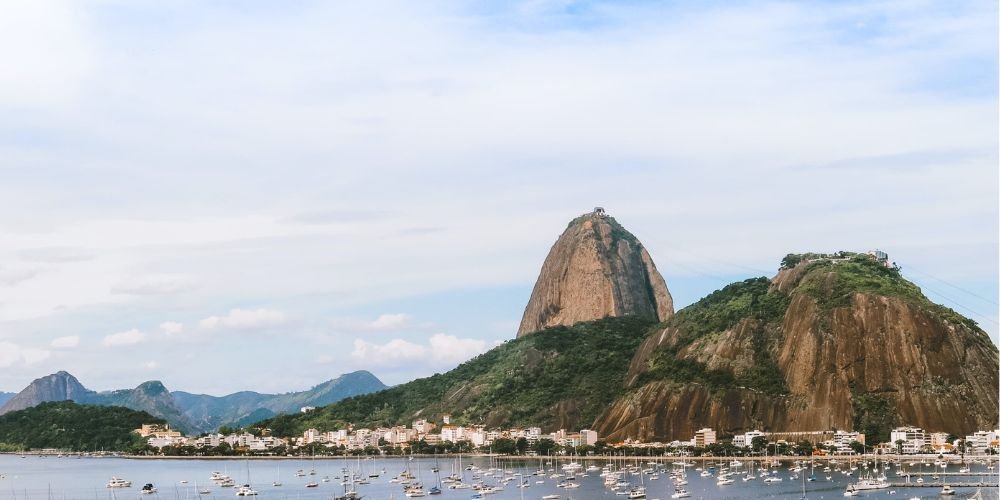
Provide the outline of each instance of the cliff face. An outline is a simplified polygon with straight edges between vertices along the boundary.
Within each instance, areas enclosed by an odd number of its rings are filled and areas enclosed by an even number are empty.
[[[598,418],[597,429],[611,439],[687,439],[697,429],[706,425],[726,434],[758,428],[771,431],[852,429],[880,436],[892,425],[910,425],[962,435],[994,426],[997,418],[998,362],[997,348],[977,326],[948,309],[929,302],[916,287],[892,272],[856,262],[835,265],[807,262],[779,273],[765,289],[760,281],[709,297],[683,311],[665,327],[647,337],[634,356],[626,380],[629,391]]]
[[[609,216],[593,213],[579,217],[572,221],[553,246],[545,260],[525,310],[518,332],[519,337],[551,326],[565,325],[607,317],[632,316],[655,321],[663,321],[673,316],[673,302],[665,282],[645,249],[635,237]]]
[[[32,407],[43,402],[54,401],[72,400],[82,403],[94,393],[88,390],[72,375],[64,371],[36,379],[23,390],[0,407],[0,415],[10,412]]]

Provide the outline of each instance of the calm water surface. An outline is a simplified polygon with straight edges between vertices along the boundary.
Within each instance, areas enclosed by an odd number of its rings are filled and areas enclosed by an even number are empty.
[[[208,479],[214,470],[228,474],[239,484],[250,483],[259,494],[257,499],[331,499],[345,491],[340,482],[343,468],[358,470],[360,462],[355,459],[277,460],[136,460],[117,458],[89,458],[0,455],[0,499],[133,499],[156,500],[168,499],[203,500],[236,498],[234,488],[221,488]],[[703,477],[692,467],[687,468],[688,490],[695,499],[801,498],[804,483],[808,499],[841,499],[847,484],[856,478],[833,472],[831,480],[817,466],[815,482],[802,482],[809,470],[794,479],[788,464],[783,464],[776,475],[784,481],[766,484],[759,479],[745,482],[738,478],[734,485],[717,486],[715,477]],[[557,494],[563,499],[626,499],[605,486],[598,472],[578,472],[576,480],[581,487],[573,489],[557,488],[558,479],[530,475],[540,466],[538,461],[506,461],[502,465],[508,472],[523,473],[531,487],[517,488],[517,479],[506,485],[505,490],[484,497],[497,500],[539,499],[544,495]],[[459,467],[454,459],[426,459],[380,458],[360,461],[362,475],[379,474],[370,484],[356,486],[366,500],[405,499],[401,485],[389,480],[408,468],[428,489],[438,482],[432,470],[436,462],[444,477]],[[862,494],[855,498],[881,499],[939,498],[940,487],[896,487]],[[643,476],[649,499],[669,500],[675,486],[667,474],[661,474],[658,480],[650,480],[650,475]],[[997,484],[996,471],[988,471],[985,465],[972,464],[972,472],[980,475],[962,477],[964,481]],[[484,483],[494,485],[499,474],[485,475],[491,464],[489,458],[466,458],[462,465],[474,464],[482,469],[479,474]],[[424,498],[453,499],[471,499],[475,491],[468,489],[448,489],[445,484],[442,495]],[[132,481],[133,487],[111,490],[105,485],[113,475]],[[957,488],[959,494],[952,498],[967,498],[976,492],[976,488]],[[153,483],[159,491],[150,495],[140,495],[144,483]],[[984,498],[998,499],[997,487],[983,488]],[[907,469],[932,472],[935,467],[918,464]],[[890,481],[900,480],[894,467],[886,472]],[[461,467],[466,482],[472,483],[472,472]],[[295,476],[299,469],[307,472],[314,469],[317,475]],[[315,488],[304,487],[311,480],[320,484]],[[209,494],[199,495],[197,490],[208,488]],[[958,465],[951,465],[948,472],[958,472]],[[604,462],[581,462],[585,467],[591,463],[601,466]],[[637,474],[631,478],[636,485],[640,481]],[[925,482],[937,482],[927,475]],[[283,485],[272,486],[276,480]]]

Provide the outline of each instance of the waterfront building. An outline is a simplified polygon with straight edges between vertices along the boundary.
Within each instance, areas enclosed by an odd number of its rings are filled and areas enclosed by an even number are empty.
[[[695,447],[704,447],[716,443],[716,434],[714,430],[710,428],[704,428],[695,432],[692,442]]]
[[[178,431],[174,430],[170,430],[169,425],[165,424],[143,424],[140,428],[133,431],[143,437],[168,438],[179,438],[183,435]]]
[[[304,431],[302,439],[303,444],[321,443],[326,442],[326,437],[316,429],[311,428]]]
[[[978,431],[971,435],[967,435],[965,439],[966,443],[966,451],[981,454],[986,453],[987,449],[998,450],[998,435],[1000,431]]]
[[[863,433],[843,431],[835,431],[831,444],[836,448],[837,453],[847,453],[852,451],[851,443],[856,442],[863,444],[865,444],[865,436]]]
[[[929,435],[922,429],[917,427],[905,426],[891,430],[889,445],[890,443],[896,449],[898,442],[902,441],[902,454],[915,454],[923,452],[924,447],[930,445]]]
[[[765,437],[765,433],[758,430],[754,430],[741,434],[735,435],[733,439],[733,445],[737,447],[748,448],[752,446],[753,439],[757,437]]]
[[[429,434],[436,427],[434,423],[429,422],[425,419],[421,419],[413,422],[412,427],[418,434]]]

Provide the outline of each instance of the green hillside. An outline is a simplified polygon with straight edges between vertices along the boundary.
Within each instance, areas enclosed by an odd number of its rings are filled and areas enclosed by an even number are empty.
[[[80,405],[70,401],[42,403],[31,408],[12,412],[0,416],[0,449],[11,450],[52,448],[79,451],[128,451],[140,449],[145,445],[145,440],[131,432],[143,424],[164,423],[163,419],[156,418],[148,413],[115,406]]]
[[[733,432],[749,428],[786,429],[804,425],[854,428],[876,440],[885,440],[894,425],[915,424],[931,429],[964,432],[995,420],[996,366],[997,347],[974,321],[928,299],[895,265],[886,266],[865,254],[839,252],[832,254],[789,254],[783,259],[780,273],[772,280],[761,277],[730,284],[683,309],[665,323],[669,334],[637,353],[636,371],[619,399],[601,419],[603,434],[663,437],[690,431],[691,422]],[[656,410],[669,405],[671,412]]]
[[[682,436],[704,426],[733,431],[753,428],[790,429],[800,425],[859,429],[880,440],[891,425],[908,422],[931,428],[965,432],[995,419],[996,371],[981,367],[996,366],[997,348],[973,321],[931,301],[895,267],[885,267],[865,254],[843,253],[788,255],[775,279],[761,277],[733,283],[678,311],[670,320],[659,324],[628,317],[605,319],[543,330],[512,340],[449,371],[372,394],[350,398],[305,414],[279,416],[260,423],[281,436],[297,436],[310,427],[327,431],[351,425],[370,428],[410,423],[422,417],[437,423],[445,413],[458,425],[481,424],[490,427],[540,426],[545,430],[593,428],[612,439]],[[886,351],[885,344],[907,347],[903,352]],[[941,389],[957,396],[941,400]]]
[[[278,436],[298,435],[307,428],[332,429],[345,427],[348,423],[368,427],[411,423],[416,418],[427,418],[439,421],[442,414],[450,414],[454,423],[496,425],[532,425],[550,429],[562,427],[574,429],[591,425],[602,409],[612,401],[621,387],[633,353],[653,325],[649,322],[632,318],[607,318],[566,327],[555,327],[510,341],[461,365],[446,373],[420,379],[372,394],[350,398],[305,414],[280,416],[258,424],[269,428]]]

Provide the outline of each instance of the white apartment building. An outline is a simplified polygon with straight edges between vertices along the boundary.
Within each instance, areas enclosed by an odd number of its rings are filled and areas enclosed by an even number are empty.
[[[161,448],[167,446],[173,446],[178,444],[182,444],[185,440],[185,438],[178,436],[165,436],[163,437],[150,437],[147,441],[148,445],[155,448]]]
[[[748,432],[734,436],[733,441],[733,445],[738,447],[749,448],[752,446],[752,442],[755,437],[765,437],[764,433],[758,430],[753,430]]]
[[[967,435],[965,439],[968,451],[980,454],[985,453],[987,449],[991,448],[996,449],[998,446],[998,434],[1000,434],[1000,430],[996,431],[978,431],[971,435]]]
[[[195,440],[195,446],[200,447],[208,446],[209,447],[218,447],[223,441],[224,436],[221,434],[207,434],[206,436],[200,437]]]
[[[595,445],[598,440],[598,433],[593,430],[584,429],[580,431],[580,440],[582,445],[586,445],[591,446]]]
[[[464,427],[458,426],[444,425],[441,429],[441,440],[445,442],[458,442],[466,439]]]
[[[851,444],[854,441],[865,445],[865,435],[861,433],[855,432],[839,431],[839,430],[834,433],[833,439],[829,443],[836,447],[837,453],[846,453],[852,451]]]
[[[302,443],[304,444],[321,443],[326,441],[325,436],[316,429],[311,428],[304,431],[302,439]]]
[[[692,441],[695,447],[704,447],[716,443],[716,434],[714,430],[710,428],[704,428],[695,432]]]
[[[413,422],[412,427],[418,434],[428,434],[436,427],[433,423],[429,422],[425,419],[421,419]]]
[[[929,435],[923,429],[915,427],[900,427],[891,431],[889,444],[896,450],[897,445],[897,441],[903,441],[902,446],[902,454],[914,454],[921,453],[923,448],[930,445]]]
[[[948,442],[948,433],[940,432],[933,433],[928,433],[930,445],[936,452],[950,452],[953,448],[953,443]]]

